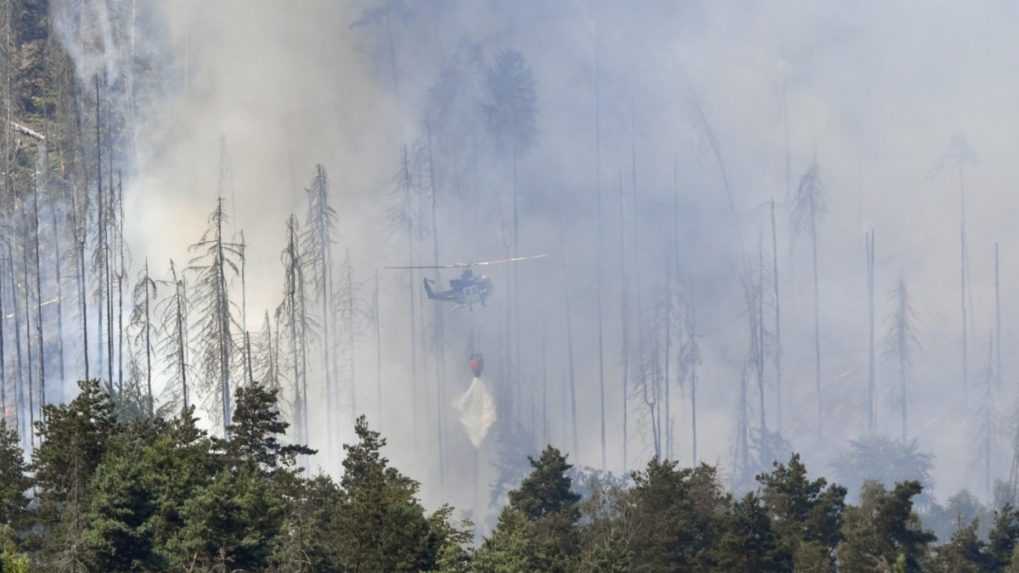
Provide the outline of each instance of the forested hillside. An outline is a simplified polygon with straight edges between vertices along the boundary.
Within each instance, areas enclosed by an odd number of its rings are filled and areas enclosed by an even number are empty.
[[[1019,572],[1019,435],[1010,368],[1015,194],[1013,114],[1019,91],[1000,71],[1013,65],[1010,8],[947,6],[920,12],[900,6],[776,3],[764,8],[707,2],[310,0],[288,3],[265,0],[0,0],[0,571],[854,571]],[[951,46],[933,31],[952,28],[973,41]]]
[[[314,450],[285,440],[288,424],[281,418],[276,391],[257,383],[240,387],[225,438],[212,437],[197,427],[193,408],[167,419],[142,415],[125,421],[110,396],[97,381],[87,381],[69,405],[47,405],[35,429],[40,443],[27,466],[14,431],[5,427],[0,434],[0,570],[7,572],[48,571],[275,571],[284,572],[371,571],[517,572],[532,571],[695,571],[699,572],[872,571],[1005,572],[1019,569],[1019,511],[1009,503],[997,508],[985,523],[952,515],[959,529],[941,544],[917,517],[916,502],[924,487],[911,480],[886,488],[876,481],[864,484],[858,504],[847,504],[845,487],[810,476],[797,454],[756,478],[756,490],[738,497],[726,492],[716,468],[706,465],[688,469],[656,458],[623,482],[596,476],[578,476],[564,455],[552,445],[530,459],[530,472],[509,493],[494,530],[478,541],[470,521],[457,521],[455,508],[444,506],[429,512],[419,503],[419,483],[390,465],[384,451],[386,440],[361,417],[355,426],[356,442],[343,447],[345,456],[339,480],[301,469]]]

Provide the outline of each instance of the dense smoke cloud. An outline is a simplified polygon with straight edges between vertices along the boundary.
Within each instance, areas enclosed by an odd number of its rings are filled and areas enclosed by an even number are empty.
[[[157,265],[187,259],[186,246],[200,236],[220,188],[221,140],[229,161],[223,194],[236,230],[244,229],[249,245],[249,314],[257,317],[280,301],[283,221],[292,210],[304,215],[304,189],[317,162],[329,169],[340,217],[340,252],[349,247],[360,280],[371,279],[377,267],[408,262],[390,218],[403,145],[415,156],[433,134],[439,176],[438,222],[441,263],[508,255],[511,168],[484,135],[485,72],[504,49],[520,50],[534,74],[538,105],[536,145],[518,160],[522,253],[551,252],[550,262],[521,267],[522,370],[512,384],[527,405],[517,416],[530,421],[543,378],[550,383],[549,439],[570,450],[565,387],[564,294],[573,304],[579,445],[571,459],[584,466],[600,466],[595,284],[602,266],[609,470],[622,471],[619,291],[642,279],[643,322],[653,319],[652,300],[663,287],[674,193],[678,185],[680,270],[697,302],[703,361],[698,377],[700,460],[729,465],[739,385],[747,357],[746,308],[739,280],[746,261],[771,256],[767,201],[777,201],[785,370],[783,436],[820,469],[866,430],[867,331],[864,232],[876,230],[879,335],[883,339],[898,278],[910,284],[921,346],[913,367],[910,434],[935,456],[936,493],[943,496],[977,480],[973,442],[992,322],[992,243],[1001,242],[1003,291],[1018,278],[1012,252],[1016,144],[1013,127],[1019,85],[1006,76],[1015,59],[1010,41],[1014,9],[1003,4],[914,6],[903,2],[737,5],[703,2],[440,2],[179,2],[147,4],[139,11],[134,49],[156,52],[158,82],[136,111],[136,151],[127,188],[131,248]],[[423,316],[421,395],[411,392],[405,275],[382,274],[384,393],[391,399],[379,423],[392,440],[394,458],[430,485],[436,472],[429,413],[438,399],[432,385],[431,306]],[[818,226],[825,434],[816,436],[810,245],[790,230],[789,206],[798,179],[816,158],[829,205]],[[465,351],[477,337],[497,385],[504,345],[505,297],[483,311],[445,313],[445,402],[466,387]],[[961,388],[959,272],[959,170],[941,159],[960,133],[980,160],[965,171],[972,299],[968,398]],[[994,400],[1000,419],[994,475],[1007,480],[1010,447],[1012,307],[1004,296],[1004,383]],[[896,436],[895,361],[884,356],[878,369],[878,430]],[[451,416],[446,464],[453,486],[474,483],[475,459]],[[675,457],[690,464],[688,387],[673,387]],[[373,335],[364,330],[359,341],[359,398],[375,413]],[[633,398],[627,468],[641,465],[651,452],[640,398]],[[627,228],[629,271],[619,277],[618,206],[622,188]],[[603,192],[606,245],[598,252],[594,199]],[[498,298],[507,295],[510,270],[493,270]],[[381,5],[393,8],[388,17],[352,25]],[[98,67],[73,48],[84,79]],[[433,258],[430,235],[418,244],[420,261]],[[450,497],[449,485],[425,492],[431,501]],[[633,227],[633,177],[639,194],[639,224]],[[774,386],[768,386],[767,408],[774,424]],[[317,427],[311,434],[323,448],[328,429]],[[335,469],[336,453],[323,457],[323,467]],[[464,493],[457,504],[468,508],[476,498]]]

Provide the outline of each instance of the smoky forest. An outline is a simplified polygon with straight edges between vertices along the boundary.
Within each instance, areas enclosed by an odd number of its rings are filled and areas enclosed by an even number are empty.
[[[1015,80],[1017,6],[1002,2],[714,2],[707,0],[172,0],[0,0],[0,572],[769,572],[1019,572],[1019,366],[1005,349],[1019,343],[1019,306],[1010,295],[1019,284],[1019,194],[1019,80]]]

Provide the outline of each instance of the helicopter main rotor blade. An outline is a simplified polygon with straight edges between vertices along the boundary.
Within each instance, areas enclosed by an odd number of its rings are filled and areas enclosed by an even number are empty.
[[[416,265],[412,266],[386,266],[382,269],[389,270],[417,270],[440,269],[462,268],[463,265]]]
[[[464,264],[461,266],[470,266],[474,265],[479,266],[484,266],[507,263],[519,262],[544,258],[548,256],[547,254],[537,254],[539,255],[528,256],[524,256],[501,259],[486,261],[480,261],[472,263]]]
[[[423,265],[401,266],[385,266],[384,269],[389,270],[417,270],[440,269],[462,269],[474,266],[486,266],[498,264],[518,262],[544,258],[548,256],[547,254],[539,254],[537,255],[516,257],[492,260],[472,262],[463,262],[444,265]]]

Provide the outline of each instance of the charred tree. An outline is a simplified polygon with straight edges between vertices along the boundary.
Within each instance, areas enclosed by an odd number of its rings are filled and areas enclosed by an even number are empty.
[[[308,339],[311,329],[309,324],[310,318],[307,313],[305,293],[304,264],[299,240],[300,230],[296,216],[292,215],[287,220],[287,244],[281,256],[285,271],[284,299],[277,311],[284,321],[288,331],[289,357],[294,389],[294,414],[297,443],[307,443],[309,435],[307,365]]]
[[[781,304],[777,241],[777,232],[775,210],[775,202],[772,198],[770,206],[772,268],[774,307],[774,331],[775,335],[774,356],[776,392],[776,430],[780,435],[782,431],[783,409],[783,375],[782,364],[783,352],[781,330]]]
[[[1001,316],[1000,283],[999,248],[999,244],[995,241],[994,248],[994,303],[995,323],[994,346],[996,359],[994,371],[996,384],[1000,386],[1003,376],[1003,371],[1001,337]]]
[[[607,466],[605,386],[604,349],[604,323],[602,297],[603,299],[603,267],[600,256],[597,260],[596,294],[597,348],[600,410],[601,469],[606,470]],[[596,38],[593,81],[594,85],[595,143],[595,183],[597,253],[604,253],[604,221],[601,176],[601,104],[598,47]]]
[[[869,332],[868,341],[868,387],[867,391],[868,411],[868,433],[873,435],[876,430],[876,386],[875,319],[875,240],[874,231],[870,230],[867,235],[866,246],[867,268],[868,306]]]
[[[64,348],[63,296],[63,287],[62,272],[63,258],[61,248],[61,235],[58,223],[57,206],[53,204],[51,208],[54,252],[54,271],[56,288],[57,338],[59,384],[56,401],[63,404],[66,380]],[[0,363],[2,363],[2,356],[0,356]],[[2,332],[0,332],[0,338],[2,338]]]
[[[625,195],[623,184],[623,176],[620,172],[618,199],[619,203],[618,208],[619,274],[621,278],[620,297],[621,355],[622,395],[622,451],[624,472],[627,465],[628,424],[629,400],[630,347],[629,324],[630,320],[629,299],[629,275],[627,271],[626,261],[629,254],[626,249]]]
[[[159,316],[159,329],[163,334],[158,346],[158,350],[165,364],[164,371],[167,377],[168,389],[172,396],[171,402],[180,404],[180,412],[187,413],[190,404],[189,399],[188,376],[189,372],[188,341],[189,324],[188,317],[188,292],[183,277],[179,276],[174,262],[169,260],[170,280],[160,282],[169,290],[169,294],[156,304],[156,311]],[[156,288],[152,286],[151,293],[155,294]],[[148,274],[148,266],[146,262],[146,277]],[[146,301],[147,306],[152,301]]]
[[[793,225],[796,232],[805,232],[810,242],[812,265],[815,370],[816,414],[818,439],[823,436],[823,401],[820,329],[820,298],[817,240],[817,225],[820,217],[824,214],[826,209],[823,186],[818,163],[815,159],[801,178],[793,199]]]
[[[36,305],[36,333],[39,352],[39,411],[43,413],[46,405],[45,344],[43,312],[42,308],[44,304],[42,288],[42,270],[40,244],[41,222],[39,204],[39,197],[41,190],[45,188],[46,182],[45,172],[46,168],[46,148],[44,144],[39,147],[37,160],[37,165],[33,179],[33,191],[32,206],[33,212],[31,224],[32,228],[32,239],[34,250],[34,266]]]
[[[352,419],[356,419],[361,413],[357,406],[356,361],[356,332],[357,297],[353,275],[353,265],[348,248],[345,253],[342,269],[343,285],[336,302],[339,306],[339,314],[343,320],[346,333],[346,357],[347,379]]]
[[[914,352],[919,345],[916,333],[914,312],[911,303],[911,298],[905,281],[900,278],[894,292],[894,312],[890,319],[890,324],[885,343],[885,352],[895,357],[899,373],[899,386],[897,398],[900,412],[901,430],[901,440],[905,443],[908,437],[908,412],[910,372],[912,366]]]
[[[518,163],[522,155],[528,151],[536,139],[537,102],[534,77],[523,55],[516,50],[505,50],[497,55],[493,65],[486,75],[487,101],[484,105],[489,130],[494,140],[496,149],[509,155],[511,171],[511,203],[512,221],[511,258],[519,256],[520,221],[519,206]],[[519,300],[519,269],[514,265],[510,270],[512,287],[509,294],[508,306],[512,311],[511,342],[515,375],[514,384],[520,385],[521,356],[520,331],[522,321]]]
[[[28,441],[29,450],[34,448],[35,400],[35,383],[33,370],[34,366],[33,360],[31,302],[31,266],[29,262],[30,239],[32,235],[24,205],[22,205],[20,221],[21,225],[21,233],[22,240],[20,245],[23,305],[25,320],[25,328],[27,379],[26,397],[27,395]]]
[[[337,427],[332,417],[336,409],[336,396],[335,378],[338,374],[331,366],[330,357],[335,345],[332,336],[336,334],[332,297],[335,290],[333,283],[333,260],[332,249],[334,242],[336,213],[330,202],[328,177],[325,168],[321,165],[316,165],[315,172],[310,185],[306,190],[308,201],[308,208],[305,226],[301,239],[301,250],[305,258],[305,263],[310,272],[311,291],[313,300],[319,304],[320,310],[322,369],[325,382],[327,407],[326,422],[332,436]]]
[[[143,270],[132,292],[132,308],[129,320],[129,325],[134,331],[134,346],[141,346],[144,354],[147,414],[154,417],[155,411],[152,384],[152,378],[153,370],[152,366],[154,349],[153,338],[156,328],[153,322],[153,309],[154,301],[158,300],[157,283],[150,277],[148,262],[146,259]]]
[[[567,359],[567,375],[570,430],[572,453],[575,458],[579,453],[579,439],[577,425],[576,398],[576,389],[573,336],[572,313],[572,296],[567,279],[568,275],[568,260],[565,239],[564,221],[561,217],[559,224],[559,236],[560,250],[563,254],[564,261],[561,266],[560,281],[560,288],[562,295],[562,301]]]
[[[640,225],[640,205],[637,181],[637,158],[635,144],[631,139],[631,177],[633,242],[633,272],[635,307],[634,312],[638,326],[637,331],[637,345],[636,354],[638,358],[638,366],[636,383],[644,388],[645,396],[645,401],[651,412],[652,435],[655,439],[657,453],[657,433],[655,429],[656,419],[652,412],[657,400],[649,403],[647,399],[647,388],[651,374],[648,369],[651,363],[649,357],[645,356],[645,328],[641,327],[644,321],[642,298],[642,282],[641,278],[639,233]],[[627,468],[625,426],[624,428],[624,455],[623,464],[624,474]],[[624,400],[624,424],[628,414],[626,410],[628,404]]]
[[[692,465],[696,466],[699,462],[698,449],[697,394],[697,368],[700,364],[699,335],[697,323],[697,306],[693,281],[688,279],[685,318],[686,342],[681,351],[682,353],[681,368],[686,373],[689,380],[691,419],[691,455]]]
[[[84,380],[90,380],[90,361],[89,357],[87,293],[86,248],[87,234],[85,228],[85,222],[88,213],[81,213],[73,189],[71,193],[72,207],[72,217],[71,221],[75,246],[75,273],[79,311],[81,322],[82,350],[81,354],[83,361]]]
[[[121,175],[118,170],[118,176],[117,193],[110,195],[116,202],[112,211],[116,213],[117,220],[116,235],[116,242],[118,254],[118,266],[116,274],[118,309],[118,341],[117,346],[118,368],[118,382],[122,389],[124,385],[123,369],[124,351],[124,323],[123,319],[124,313],[124,283],[127,277],[125,254],[126,249],[124,231],[123,190]],[[149,397],[151,403],[151,391]]]
[[[436,307],[433,317],[434,339],[435,385],[436,394],[435,409],[437,439],[439,478],[440,486],[445,486],[445,467],[444,410],[445,402],[443,389],[445,361],[444,316],[440,307]],[[431,130],[430,126],[426,126],[426,156],[428,168],[429,193],[431,217],[431,228],[433,264],[437,267],[440,263],[438,220],[438,182],[436,174],[436,166],[434,162]],[[438,269],[432,278],[438,282]]]
[[[16,358],[16,387],[15,391],[19,425],[19,432],[22,442],[22,446],[26,451],[29,447],[28,442],[31,430],[24,425],[28,418],[25,403],[25,389],[22,336],[22,315],[18,301],[18,294],[13,246],[11,241],[6,244],[7,253],[8,273],[11,295],[14,323]]]
[[[231,394],[231,373],[235,343],[232,332],[238,327],[235,306],[230,298],[228,278],[238,275],[240,260],[243,254],[238,244],[224,240],[223,229],[227,219],[223,206],[223,198],[218,198],[216,207],[209,218],[209,227],[199,241],[190,246],[189,250],[193,255],[187,270],[195,276],[193,300],[197,314],[197,342],[201,347],[199,361],[201,373],[200,382],[218,408],[211,411],[221,420],[225,434],[230,423],[232,409]]]
[[[280,389],[280,378],[278,368],[278,361],[273,327],[267,310],[264,316],[262,329],[254,341],[252,350],[253,358],[253,369],[258,372],[256,383],[261,384],[270,389]]]
[[[377,424],[382,424],[384,407],[383,406],[383,394],[382,381],[383,377],[382,362],[382,342],[381,319],[381,312],[379,283],[379,272],[376,268],[374,280],[374,288],[372,310],[372,317],[374,325],[376,353],[376,388]]]

